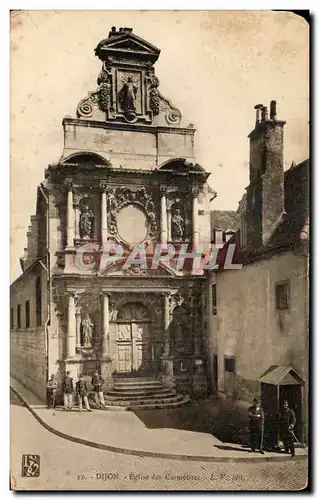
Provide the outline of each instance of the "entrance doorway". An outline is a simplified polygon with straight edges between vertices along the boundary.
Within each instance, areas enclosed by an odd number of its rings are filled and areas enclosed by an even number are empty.
[[[119,311],[117,317],[117,372],[123,374],[141,374],[150,373],[152,370],[152,352],[151,329],[151,319],[148,311],[145,306],[139,303],[127,303]]]

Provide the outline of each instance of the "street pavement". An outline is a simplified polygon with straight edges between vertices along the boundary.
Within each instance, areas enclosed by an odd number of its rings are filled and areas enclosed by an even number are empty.
[[[178,413],[165,410],[160,411],[152,410],[135,412],[131,411],[107,411],[79,412],[77,406],[70,411],[66,412],[60,406],[56,411],[48,410],[44,404],[29,390],[19,382],[12,378],[11,386],[29,407],[39,421],[48,429],[55,433],[60,437],[108,451],[120,452],[140,456],[199,460],[210,461],[221,460],[225,461],[230,460],[260,461],[273,460],[285,461],[290,458],[285,455],[272,452],[268,452],[264,455],[248,453],[247,441],[243,444],[234,443],[218,439],[208,423],[207,428],[197,427],[205,410],[203,405],[191,408],[181,408]],[[296,459],[304,459],[305,453],[299,449],[296,453]],[[218,415],[213,420],[218,429]],[[225,427],[225,423],[221,423],[220,427]],[[214,404],[210,403],[210,407],[214,408]]]
[[[140,457],[100,450],[69,441],[59,437],[44,428],[21,402],[11,390],[11,489],[18,490],[119,490],[125,491],[136,490],[185,490],[224,490],[228,491],[239,490],[246,491],[253,490],[294,491],[304,489],[307,484],[307,460],[299,460],[289,459],[283,462],[268,461],[260,462],[234,460],[233,462],[222,462],[192,461],[160,458]],[[40,455],[40,477],[22,477],[21,462],[23,454]],[[87,426],[91,425],[88,419]]]

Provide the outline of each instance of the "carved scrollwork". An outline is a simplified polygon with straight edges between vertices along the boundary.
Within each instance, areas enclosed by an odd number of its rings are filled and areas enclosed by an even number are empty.
[[[78,118],[83,117],[88,118],[86,117],[91,117],[93,113],[94,106],[97,106],[99,103],[99,90],[92,92],[89,93],[88,97],[82,99],[78,105],[77,110],[77,116]]]
[[[154,75],[153,74],[150,78],[150,88],[149,95],[150,103],[150,107],[154,115],[158,115],[160,110],[160,99],[158,87],[159,87],[159,79]]]
[[[158,93],[160,99],[160,103],[159,106],[161,111],[165,112],[165,118],[168,124],[173,125],[179,125],[181,121],[181,117],[182,117],[181,113],[178,109],[174,107],[171,101],[167,99],[159,92]]]
[[[77,118],[83,117],[85,118],[92,117],[94,109],[94,107],[98,107],[102,111],[106,112],[108,109],[110,104],[111,88],[111,76],[105,65],[104,65],[101,71],[97,80],[99,87],[98,89],[92,92],[89,92],[88,97],[82,99],[78,105],[77,110]]]
[[[110,72],[106,70],[105,66],[104,66],[101,71],[99,76],[97,82],[99,86],[98,97],[98,102],[100,110],[105,112],[107,111],[110,104],[111,90],[111,77]]]
[[[111,188],[107,190],[108,218],[108,230],[110,235],[117,236],[117,215],[120,210],[126,206],[131,204],[137,206],[143,210],[147,217],[148,223],[148,237],[152,238],[156,235],[158,228],[156,218],[155,205],[150,194],[145,188],[137,189],[139,190],[135,191],[125,187],[123,188]]]
[[[88,347],[90,348],[86,347],[82,346],[84,347],[77,347],[76,350],[80,355],[81,353],[83,357],[92,357],[95,351],[94,348]]]
[[[148,276],[148,272],[146,269],[142,269],[139,267],[130,267],[126,269],[122,269],[122,272],[124,276],[132,276],[137,277],[144,276]]]
[[[149,84],[149,102],[150,108],[154,116],[158,115],[161,111],[165,113],[165,117],[166,121],[169,125],[179,125],[181,120],[181,113],[178,109],[174,107],[170,100],[164,97],[160,92],[158,87],[160,83],[159,79],[150,71],[147,77]]]
[[[169,295],[169,307],[171,312],[175,307],[179,306],[183,306],[181,305],[185,304],[185,298],[183,293],[177,292],[177,293]]]

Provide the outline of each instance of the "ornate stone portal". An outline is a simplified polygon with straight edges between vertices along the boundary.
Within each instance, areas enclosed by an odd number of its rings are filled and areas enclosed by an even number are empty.
[[[107,387],[111,388],[115,377],[156,377],[169,386],[176,384],[180,390],[194,394],[200,378],[202,386],[206,376],[197,368],[203,365],[201,314],[202,275],[195,276],[190,265],[178,267],[179,252],[183,245],[191,251],[199,241],[201,228],[209,227],[209,219],[200,225],[198,205],[205,197],[205,184],[208,174],[194,161],[193,128],[181,127],[181,113],[159,91],[159,81],[155,74],[154,65],[159,55],[158,49],[135,35],[128,29],[112,30],[107,39],[100,42],[95,52],[102,62],[102,69],[98,79],[99,88],[78,104],[76,120],[65,119],[65,149],[60,163],[49,167],[46,175],[56,207],[57,249],[57,259],[52,280],[59,327],[59,362],[75,376],[81,372],[88,378],[96,368],[101,371]],[[127,254],[141,248],[147,257],[146,267],[139,262],[126,265]],[[123,251],[122,260],[114,261],[107,251],[110,244],[120,246]],[[158,243],[166,252],[159,251],[156,265],[154,259]],[[173,258],[165,258],[173,250]]]

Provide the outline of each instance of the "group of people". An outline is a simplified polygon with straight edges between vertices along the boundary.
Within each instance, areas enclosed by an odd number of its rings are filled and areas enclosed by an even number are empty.
[[[73,406],[73,394],[76,394],[80,412],[83,407],[83,401],[87,411],[92,411],[89,404],[88,395],[89,391],[86,382],[81,374],[75,384],[73,379],[68,370],[63,378],[61,390],[63,394],[64,410],[71,410]],[[251,452],[258,451],[264,455],[264,423],[265,421],[263,409],[258,398],[254,398],[252,406],[248,409],[250,440]],[[295,456],[294,437],[294,428],[296,424],[296,419],[294,411],[290,408],[287,399],[284,403],[283,410],[279,416],[280,436],[284,445],[284,449],[286,453],[290,453],[293,458]],[[106,407],[102,388],[104,382],[99,373],[95,371],[91,381],[92,387],[95,397],[95,402],[98,408]],[[55,409],[56,405],[56,397],[59,390],[59,385],[55,378],[52,374],[47,384],[47,407]]]
[[[264,454],[263,446],[264,444],[264,412],[257,397],[253,401],[253,405],[249,408],[248,413],[249,420],[250,442],[252,452],[258,451],[262,454]],[[287,400],[284,401],[283,410],[279,416],[279,423],[280,436],[284,446],[285,453],[290,453],[293,458],[295,456],[294,437],[294,428],[296,424],[296,419],[294,411],[290,408]]]
[[[71,410],[73,406],[73,396],[75,392],[78,401],[79,411],[82,411],[83,407],[83,401],[87,411],[92,411],[89,403],[88,396],[89,392],[86,381],[84,380],[83,375],[79,375],[78,379],[75,384],[68,370],[64,376],[60,387],[53,374],[51,376],[47,384],[47,404],[48,408],[55,409],[56,405],[57,394],[61,391],[63,395],[64,410]],[[95,370],[91,381],[92,387],[95,397],[95,402],[99,408],[105,407],[105,404],[103,392],[103,384],[104,382],[99,373]]]

